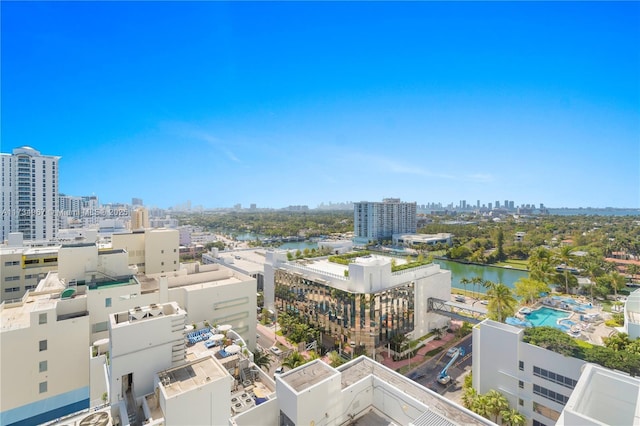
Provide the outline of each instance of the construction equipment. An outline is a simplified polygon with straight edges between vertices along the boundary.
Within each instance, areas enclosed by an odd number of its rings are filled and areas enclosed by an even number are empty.
[[[448,370],[455,362],[460,356],[464,356],[465,350],[463,346],[456,348],[454,353],[450,361],[446,365],[440,373],[437,379],[437,382],[443,385],[447,385],[451,381],[451,377],[447,373]]]

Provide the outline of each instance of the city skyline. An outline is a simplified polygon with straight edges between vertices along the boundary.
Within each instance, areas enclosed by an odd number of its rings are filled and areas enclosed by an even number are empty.
[[[640,207],[640,55],[638,51],[640,4],[634,3],[282,3],[168,2],[46,3],[2,3],[3,153],[27,144],[45,155],[59,156],[59,192],[72,195],[98,195],[101,203],[126,202],[141,196],[147,205],[165,208],[187,201],[207,208],[255,205],[266,208],[348,201],[378,201],[390,196],[420,204],[515,200],[516,204],[542,203],[547,207]]]

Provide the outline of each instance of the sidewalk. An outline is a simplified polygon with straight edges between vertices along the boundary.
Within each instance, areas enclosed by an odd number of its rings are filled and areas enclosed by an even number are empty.
[[[382,350],[378,353],[378,357],[382,356],[383,360],[380,362],[384,365],[394,370],[396,370],[406,365],[417,366],[425,362],[425,357],[426,353],[438,347],[445,346],[451,341],[455,339],[455,333],[447,333],[439,340],[432,340],[420,348],[417,352],[415,356],[410,359],[403,359],[395,362],[392,357],[389,357],[386,350]]]
[[[261,333],[265,335],[286,347],[290,349],[296,349],[296,347],[287,341],[285,337],[277,335],[274,328],[266,326],[258,322],[257,327]]]

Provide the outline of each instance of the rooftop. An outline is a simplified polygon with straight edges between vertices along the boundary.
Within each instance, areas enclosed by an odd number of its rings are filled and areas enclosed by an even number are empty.
[[[492,423],[476,415],[438,394],[393,371],[386,367],[363,356],[338,368],[342,374],[341,378],[343,389],[356,383],[368,376],[374,376],[388,385],[401,390],[404,394],[417,400],[429,407],[429,411],[442,419],[448,419],[451,423],[438,423],[443,425],[450,424],[479,425]]]
[[[308,388],[332,376],[340,374],[336,370],[320,360],[315,360],[280,376],[283,381],[297,392],[299,393]]]
[[[220,379],[230,375],[210,356],[195,360],[185,365],[160,372],[158,375],[160,382],[159,386],[166,396],[167,399],[190,391],[206,384],[212,381]]]

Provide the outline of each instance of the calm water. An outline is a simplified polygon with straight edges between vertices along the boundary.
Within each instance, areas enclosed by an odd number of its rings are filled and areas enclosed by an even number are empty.
[[[443,269],[451,270],[452,274],[452,288],[457,288],[470,291],[475,291],[481,293],[485,293],[486,289],[479,285],[474,286],[469,284],[466,288],[460,284],[460,279],[465,278],[470,279],[479,276],[484,280],[495,282],[500,282],[514,289],[514,283],[521,278],[525,278],[529,276],[528,272],[512,269],[489,266],[463,264],[445,260],[439,260],[437,259],[433,262],[439,264]]]
[[[558,310],[545,307],[532,311],[526,318],[529,321],[535,326],[549,326],[558,328],[557,319],[568,318],[570,314],[566,312]]]
[[[578,209],[559,209],[549,208],[548,210],[550,215],[559,215],[563,216],[570,215],[590,215],[613,216],[631,216],[640,215],[640,209],[592,209],[588,208]]]

